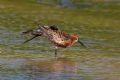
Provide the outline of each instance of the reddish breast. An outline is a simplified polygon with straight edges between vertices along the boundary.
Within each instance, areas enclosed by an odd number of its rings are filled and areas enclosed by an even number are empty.
[[[68,47],[74,44],[78,39],[77,35],[75,34],[71,34],[70,37],[70,39],[65,42],[64,44],[67,48]]]

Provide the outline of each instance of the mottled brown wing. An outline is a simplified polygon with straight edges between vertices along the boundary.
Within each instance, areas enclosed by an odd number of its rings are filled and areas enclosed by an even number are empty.
[[[53,42],[59,44],[64,44],[65,41],[69,39],[69,34],[65,34],[65,33],[58,30],[48,30],[47,33],[49,39]]]
[[[54,29],[48,26],[43,26],[41,27],[40,27],[42,31],[44,36],[46,37],[51,41],[55,43],[62,44],[67,40],[69,39],[70,35],[65,33],[61,31],[57,28],[54,27]]]

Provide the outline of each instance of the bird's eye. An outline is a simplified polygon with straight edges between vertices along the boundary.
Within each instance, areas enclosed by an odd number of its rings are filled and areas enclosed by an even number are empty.
[[[78,39],[76,39],[75,42],[78,42]]]

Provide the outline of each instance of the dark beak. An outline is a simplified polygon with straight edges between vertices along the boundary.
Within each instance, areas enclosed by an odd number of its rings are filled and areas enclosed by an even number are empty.
[[[78,38],[78,43],[80,43],[83,47],[88,48],[82,43],[84,42],[81,42]]]
[[[39,36],[37,35],[36,35],[31,38],[23,42],[24,43],[26,43]]]

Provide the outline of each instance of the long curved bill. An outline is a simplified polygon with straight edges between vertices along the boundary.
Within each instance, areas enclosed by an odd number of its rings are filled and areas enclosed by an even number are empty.
[[[81,42],[78,38],[78,43],[80,43],[83,47],[88,48],[82,43],[84,42]]]
[[[23,42],[24,43],[26,43],[39,36],[37,35],[36,35],[31,38]]]

